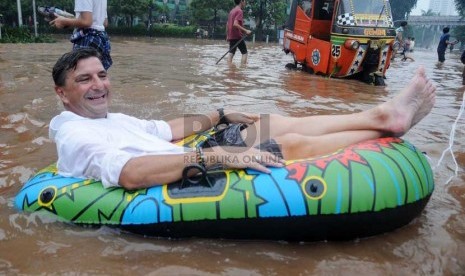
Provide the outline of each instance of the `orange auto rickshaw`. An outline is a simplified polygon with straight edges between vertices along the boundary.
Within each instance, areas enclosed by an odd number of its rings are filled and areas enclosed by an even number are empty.
[[[396,35],[389,0],[293,0],[290,7],[289,18],[284,31],[283,47],[285,52],[293,54],[294,62],[285,66],[295,68],[301,64],[303,70],[313,73],[338,78],[355,78],[377,85],[385,85],[384,81],[386,72],[389,67],[392,54],[396,52],[400,45],[395,39]]]

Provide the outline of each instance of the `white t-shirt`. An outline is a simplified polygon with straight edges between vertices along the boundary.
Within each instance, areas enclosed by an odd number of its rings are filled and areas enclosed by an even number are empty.
[[[59,174],[70,177],[89,178],[101,180],[104,187],[119,186],[118,182],[122,169],[129,159],[137,156],[167,154],[182,154],[188,149],[171,143],[172,137],[171,129],[166,121],[143,120],[120,113],[108,113],[107,118],[97,119],[84,118],[69,111],[64,111],[51,120],[49,128],[49,138],[56,143],[58,155],[57,165]]]
[[[79,17],[81,12],[91,12],[92,14],[93,22],[91,28],[95,29],[99,31],[105,31],[104,22],[107,17],[107,0],[75,0],[75,9],[76,17]]]

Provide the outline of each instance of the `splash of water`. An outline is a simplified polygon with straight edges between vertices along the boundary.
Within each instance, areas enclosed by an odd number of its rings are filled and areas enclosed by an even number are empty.
[[[459,120],[461,118],[465,108],[465,91],[462,96],[462,102],[458,115],[451,128],[449,139],[449,144],[447,148],[443,151],[441,156],[436,166],[435,165],[435,169],[441,164],[447,152],[448,153],[449,152],[454,163],[455,164],[454,175],[449,178],[445,183],[446,185],[455,177],[457,177],[458,173],[458,164],[457,162],[453,151],[452,148],[454,144],[455,138],[456,127]]]

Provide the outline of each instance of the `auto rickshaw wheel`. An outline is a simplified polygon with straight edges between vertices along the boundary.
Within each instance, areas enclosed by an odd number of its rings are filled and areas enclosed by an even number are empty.
[[[310,67],[309,68],[306,64],[302,64],[302,71],[312,74],[314,74],[314,70]]]
[[[386,85],[384,80],[383,76],[374,75],[374,85],[377,86],[384,86]]]
[[[297,64],[295,63],[287,63],[285,66],[285,68],[290,69],[296,69],[297,68]]]

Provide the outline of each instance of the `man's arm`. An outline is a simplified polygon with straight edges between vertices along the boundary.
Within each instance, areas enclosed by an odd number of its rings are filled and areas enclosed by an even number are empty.
[[[144,188],[173,182],[181,179],[184,168],[193,164],[197,164],[198,157],[196,152],[186,152],[185,154],[165,155],[155,155],[143,156],[132,158],[126,163],[121,172],[119,178],[119,184],[126,189],[130,190]],[[265,166],[279,167],[283,167],[283,161],[269,152],[262,152],[255,148],[235,147],[213,147],[204,150],[203,157],[207,169],[218,164],[222,164],[225,168],[238,169],[250,168],[265,173],[270,173],[270,170]]]
[[[67,18],[62,16],[56,15],[58,17],[49,23],[51,26],[55,26],[56,28],[61,29],[66,27],[81,28],[89,28],[93,25],[92,24],[93,21],[92,12],[81,12],[79,17],[77,18]]]
[[[119,177],[119,184],[126,189],[135,189],[151,187],[151,186],[174,182],[182,178],[182,174],[185,167],[194,164],[198,163],[198,157],[196,152],[186,152],[183,154],[150,155],[130,158],[123,167]],[[240,169],[249,168],[266,173],[270,172],[266,166],[281,167],[283,161],[272,154],[268,152],[262,152],[255,148],[239,147],[214,147],[203,150],[205,165],[207,169],[216,165],[221,164],[226,168],[235,169]],[[217,110],[204,115],[200,115],[188,116],[172,120],[167,123],[171,126],[173,140],[178,140],[198,132],[207,130],[220,122],[220,114]],[[233,123],[253,124],[259,119],[259,115],[251,113],[242,113],[230,110],[224,112],[226,121]]]
[[[189,115],[168,121],[172,132],[173,141],[179,140],[191,135],[197,133],[207,130],[211,128],[218,123],[220,119],[219,117],[219,113],[215,111],[216,112],[211,112],[207,114],[194,115],[190,116]]]
[[[219,123],[220,119],[219,113],[218,111],[214,111],[207,114],[188,116],[183,117],[168,121],[171,129],[172,135],[174,141],[182,139],[193,134],[208,130]],[[224,110],[225,118],[229,123],[236,123],[251,124],[255,122],[259,119],[259,115],[251,113],[243,113],[230,110]]]
[[[119,184],[126,189],[130,190],[142,188],[147,188],[156,185],[173,182],[182,178],[182,172],[185,167],[194,163],[196,159],[195,152],[190,152],[184,154],[162,155],[151,155],[132,158],[124,165],[119,177]]]
[[[249,35],[251,34],[251,31],[245,28],[239,24],[238,20],[234,20],[233,27],[240,29],[242,33],[246,33],[244,34]]]

